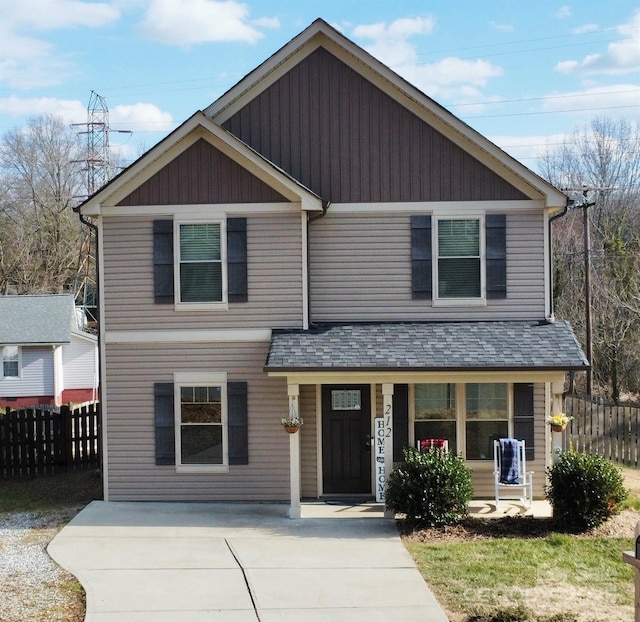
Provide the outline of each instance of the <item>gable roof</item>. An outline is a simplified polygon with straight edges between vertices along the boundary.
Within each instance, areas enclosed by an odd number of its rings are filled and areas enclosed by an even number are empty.
[[[73,295],[14,295],[0,296],[0,345],[34,345],[38,344],[49,345],[56,345],[70,342],[75,322],[74,312],[75,308]]]
[[[298,181],[226,130],[198,111],[176,129],[74,210],[86,215],[97,215],[101,213],[103,206],[113,207],[115,206],[201,139],[208,141],[223,154],[246,169],[289,201],[300,202],[303,210],[319,211],[323,208],[321,199]]]
[[[265,368],[268,372],[403,371],[560,371],[588,369],[589,364],[568,323],[564,321],[549,323],[517,321],[492,322],[390,323],[335,325],[322,326],[311,330],[278,330],[273,332]]]
[[[545,207],[555,210],[566,207],[567,197],[536,174],[509,155],[447,110],[322,20],[318,19],[204,110],[217,123],[222,125],[310,55],[320,48],[324,48],[370,82],[444,136],[532,199],[543,199]]]

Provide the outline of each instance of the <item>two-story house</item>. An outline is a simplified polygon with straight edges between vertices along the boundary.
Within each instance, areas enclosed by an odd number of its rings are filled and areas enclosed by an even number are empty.
[[[387,471],[402,448],[421,438],[441,437],[470,464],[477,496],[492,496],[492,439],[512,435],[526,440],[537,496],[542,494],[549,441],[545,416],[561,407],[565,373],[589,366],[568,324],[553,320],[551,293],[550,218],[566,209],[565,196],[324,22],[319,19],[203,111],[197,113],[79,207],[98,224],[106,499],[115,500],[221,500],[290,501],[292,517],[299,514],[300,499],[340,494],[372,496],[379,492],[381,450]],[[300,434],[286,435],[279,422],[290,414],[305,419]]]

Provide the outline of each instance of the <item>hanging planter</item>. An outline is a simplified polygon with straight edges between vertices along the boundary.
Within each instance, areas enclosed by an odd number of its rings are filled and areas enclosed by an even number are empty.
[[[568,423],[572,418],[563,413],[557,413],[547,418],[547,423],[550,425],[553,432],[561,432],[565,431]]]
[[[284,428],[287,433],[292,434],[297,433],[300,428],[303,424],[303,420],[299,418],[295,417],[296,418],[281,418],[281,424]]]

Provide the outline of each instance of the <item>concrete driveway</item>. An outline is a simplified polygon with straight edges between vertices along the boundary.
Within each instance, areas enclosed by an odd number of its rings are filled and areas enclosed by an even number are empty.
[[[407,622],[444,622],[448,621],[402,544],[392,520],[376,518],[333,518],[331,512],[323,518],[288,519],[286,505],[266,504],[161,503],[93,502],[75,517],[52,541],[47,549],[53,559],[76,576],[87,592],[87,622],[194,622],[198,621],[229,622],[378,622],[396,620]]]

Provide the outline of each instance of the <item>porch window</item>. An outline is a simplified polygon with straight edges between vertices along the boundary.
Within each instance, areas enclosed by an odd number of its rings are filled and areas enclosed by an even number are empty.
[[[440,438],[447,439],[449,448],[455,450],[457,443],[456,418],[456,385],[444,383],[437,384],[419,384],[415,386],[415,439]]]
[[[466,385],[466,428],[465,432],[466,442],[466,460],[490,460],[493,456],[493,440],[508,436],[509,411],[508,406],[508,392],[506,383],[489,383],[481,384],[474,383]]]
[[[19,360],[20,348],[18,346],[11,345],[2,347],[2,377],[7,378],[20,378]]]
[[[434,384],[415,384],[414,415],[414,439],[441,438],[446,439],[450,450],[461,453],[466,460],[492,460],[493,439],[509,436],[509,385],[505,383],[476,383],[462,384],[434,383]]]

